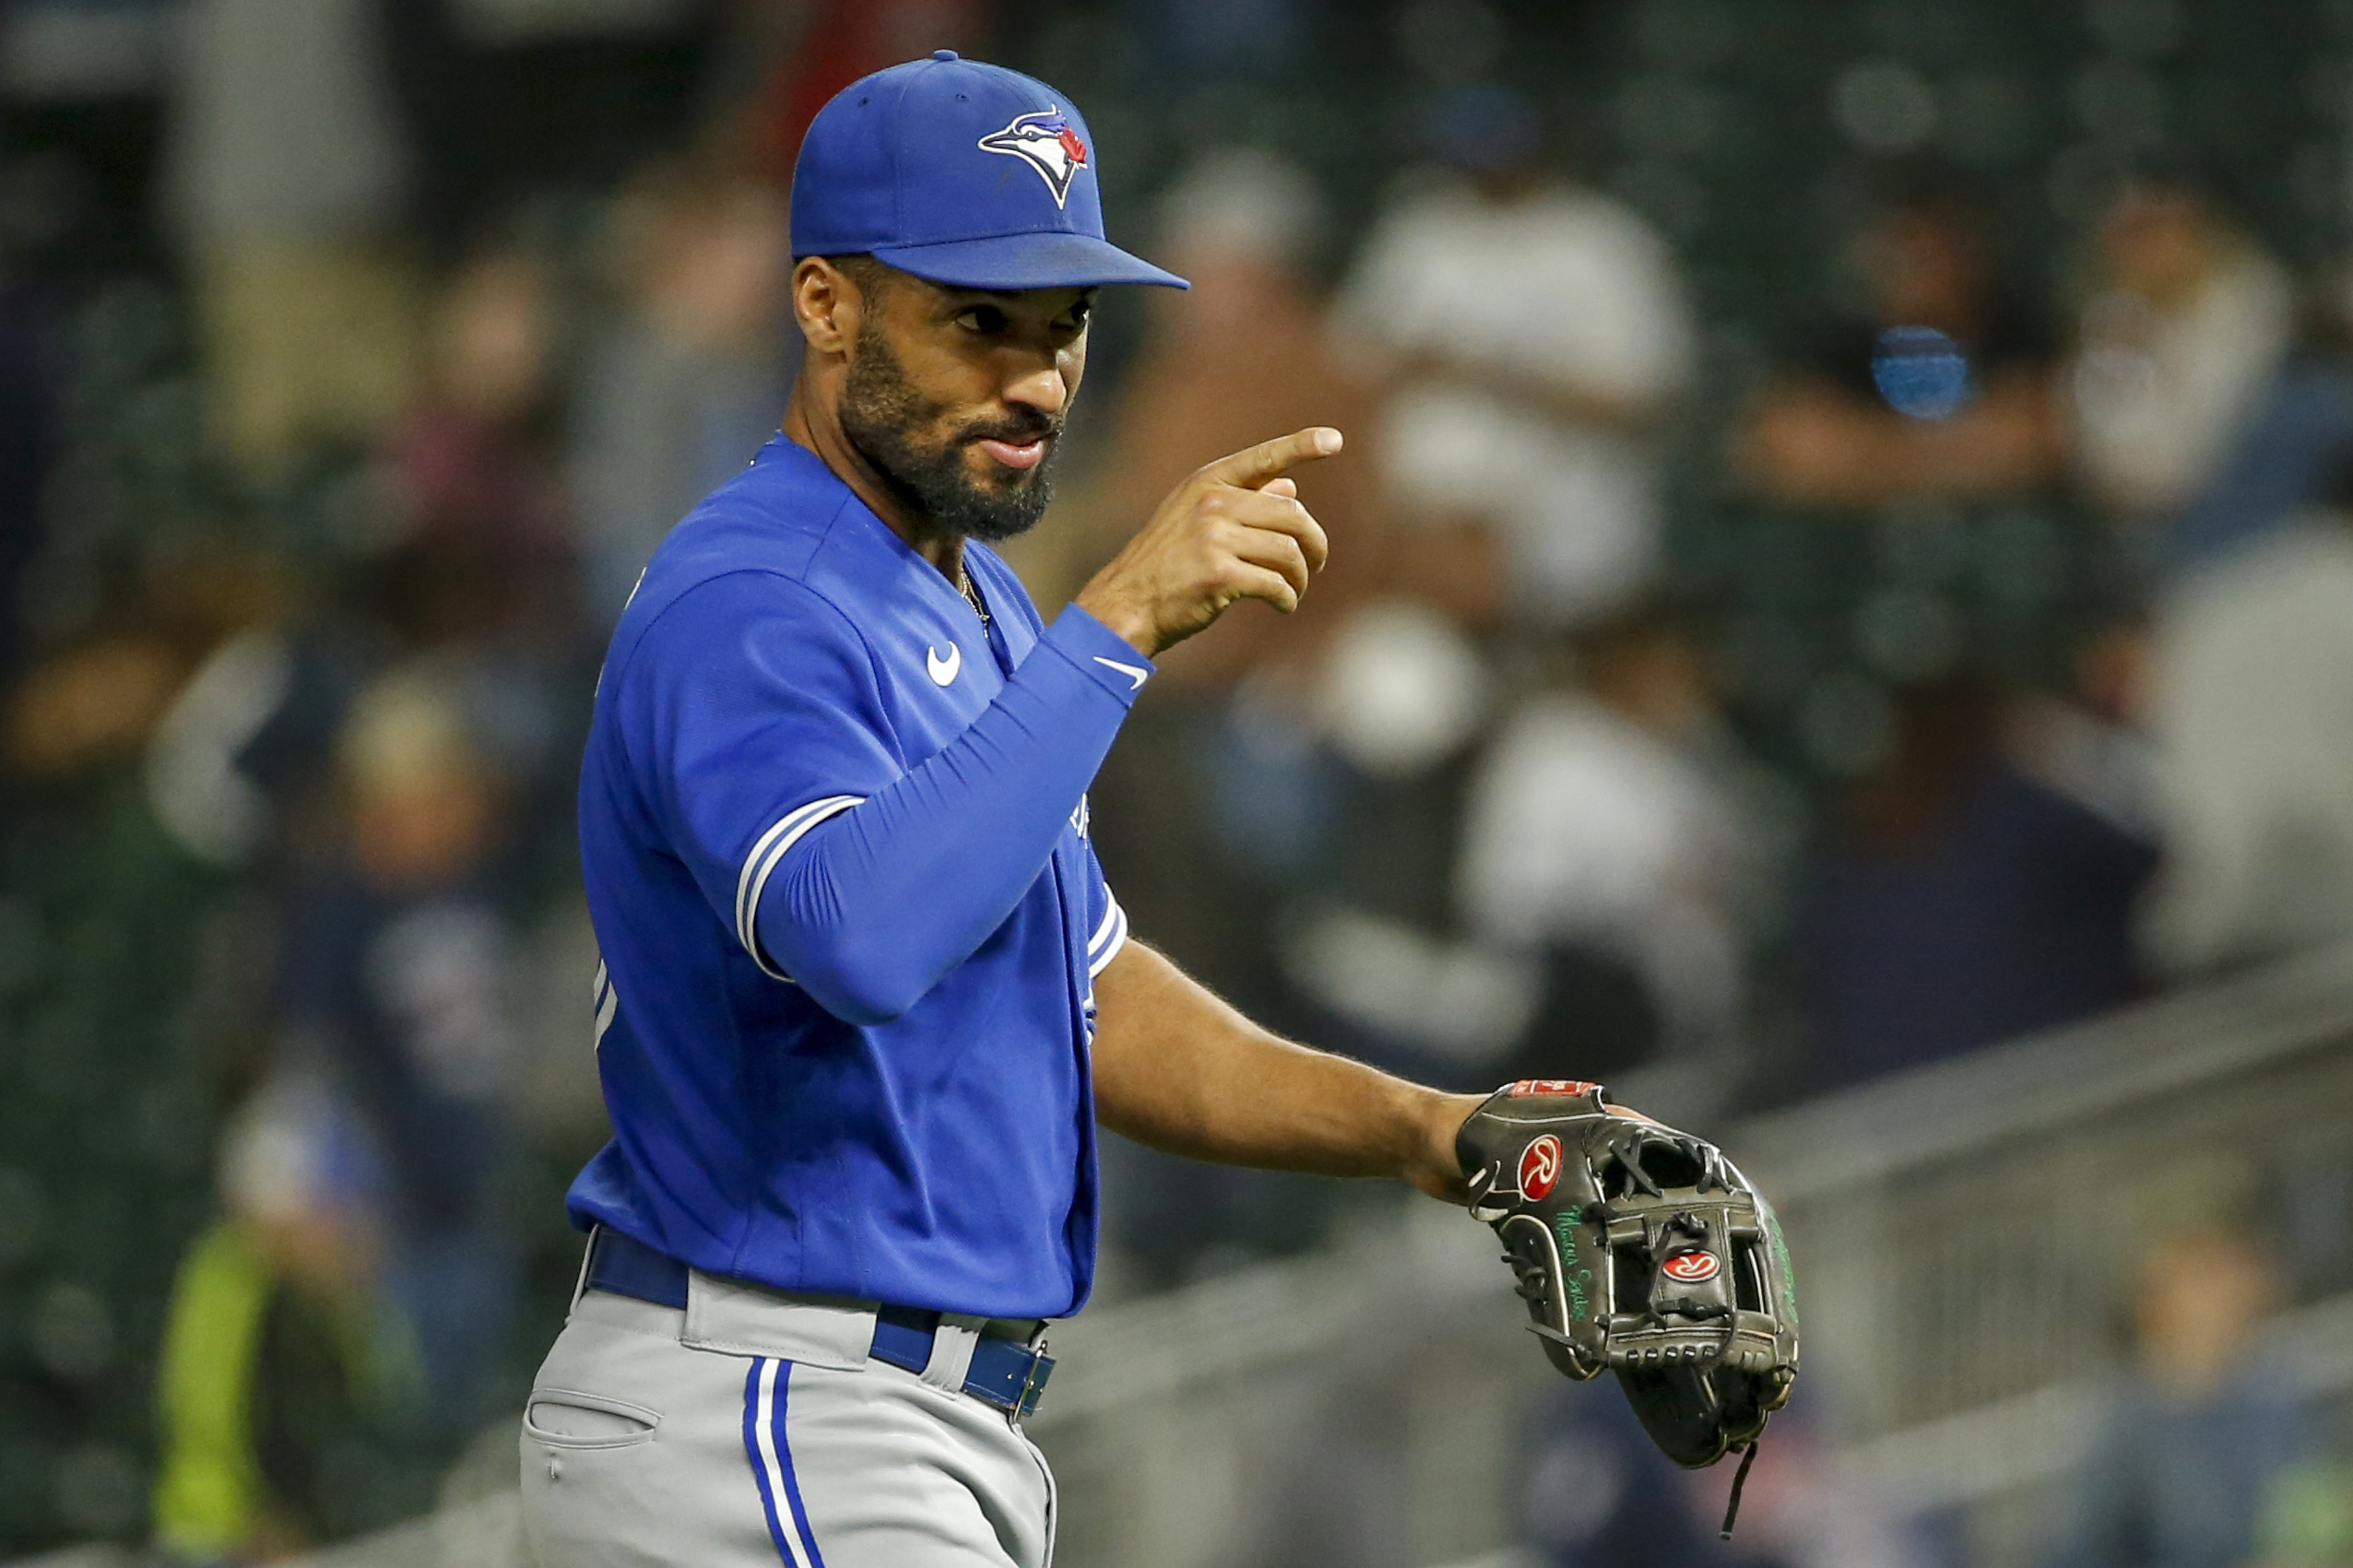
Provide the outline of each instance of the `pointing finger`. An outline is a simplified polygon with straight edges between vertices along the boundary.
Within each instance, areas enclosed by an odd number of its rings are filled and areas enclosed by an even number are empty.
[[[1328,427],[1310,427],[1239,452],[1207,465],[1197,476],[1212,483],[1255,488],[1301,464],[1333,455],[1342,448],[1343,438],[1340,430]]]

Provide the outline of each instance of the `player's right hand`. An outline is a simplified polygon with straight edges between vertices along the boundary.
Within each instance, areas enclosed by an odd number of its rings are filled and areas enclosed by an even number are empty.
[[[1323,567],[1329,546],[1324,531],[1300,501],[1287,470],[1337,454],[1343,444],[1341,431],[1328,427],[1311,427],[1222,458],[1200,469],[1170,493],[1140,532],[1078,595],[1075,602],[1149,657],[1204,629],[1237,599],[1259,598],[1287,613],[1296,608],[1313,573]]]

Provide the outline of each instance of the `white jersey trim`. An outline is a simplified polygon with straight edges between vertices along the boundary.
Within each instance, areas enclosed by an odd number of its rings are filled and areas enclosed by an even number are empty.
[[[1090,979],[1101,973],[1124,945],[1128,935],[1128,919],[1114,897],[1110,902],[1106,915],[1088,943],[1088,973]]]
[[[759,902],[766,882],[785,855],[812,828],[862,802],[864,797],[844,795],[826,797],[803,805],[778,820],[762,835],[746,856],[739,877],[735,913],[739,940],[763,973],[790,984],[791,977],[771,963],[759,946],[756,924]]]
[[[596,1011],[592,1043],[595,1048],[600,1049],[602,1041],[617,1016],[618,1001],[617,990],[608,985],[601,992]]]
[[[1088,942],[1088,951],[1091,956],[1101,948],[1109,937],[1122,915],[1115,898],[1109,896],[1106,889],[1106,912]]]

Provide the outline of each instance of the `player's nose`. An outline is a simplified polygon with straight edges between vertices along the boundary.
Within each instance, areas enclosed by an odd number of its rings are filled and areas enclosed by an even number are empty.
[[[1049,363],[1024,371],[1006,383],[1001,394],[1008,403],[1033,408],[1042,413],[1058,418],[1061,417],[1070,396],[1070,384],[1058,363]]]

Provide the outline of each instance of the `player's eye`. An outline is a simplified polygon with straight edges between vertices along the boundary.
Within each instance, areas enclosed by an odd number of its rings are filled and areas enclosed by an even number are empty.
[[[993,305],[982,304],[969,308],[956,317],[957,324],[967,330],[986,336],[996,336],[1004,332],[1009,324],[1009,318],[1001,309]]]

